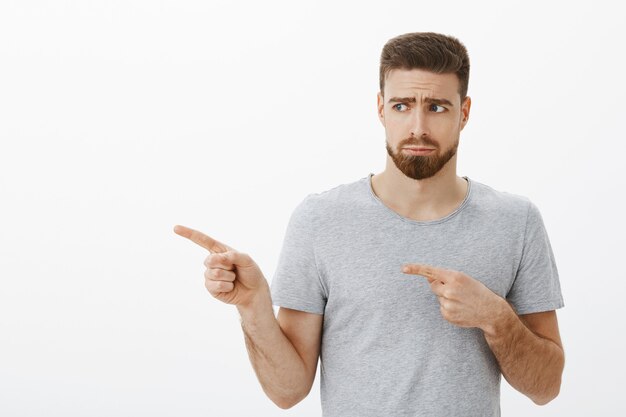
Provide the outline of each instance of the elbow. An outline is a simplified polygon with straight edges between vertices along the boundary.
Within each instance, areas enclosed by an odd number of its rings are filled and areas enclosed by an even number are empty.
[[[305,384],[294,384],[288,389],[284,389],[280,392],[273,391],[274,395],[270,395],[267,390],[266,393],[271,400],[280,408],[286,410],[295,406],[308,396],[312,387],[312,381],[310,380]]]
[[[282,400],[273,402],[280,408],[286,410],[291,408],[298,404],[301,400]]]
[[[292,408],[304,399],[308,393],[304,395],[295,396],[290,398],[282,398],[272,401],[280,408],[286,410]]]
[[[536,397],[532,398],[532,401],[537,405],[542,406],[547,404],[555,398],[557,396],[549,397]]]
[[[540,397],[536,397],[532,398],[532,401],[537,405],[542,406],[547,404],[557,397],[558,393],[553,395]]]
[[[538,405],[542,406],[547,404],[553,400],[559,395],[560,391],[560,389],[561,381],[559,380],[554,389],[553,388],[550,392],[542,393],[544,395],[531,397],[532,401],[537,405]]]
[[[280,408],[286,410],[292,407],[293,407],[294,403],[286,401],[274,401],[275,404]]]
[[[552,401],[559,395],[561,386],[562,374],[564,369],[564,365],[565,359],[562,353],[559,359],[558,370],[557,374],[554,378],[554,382],[549,389],[542,393],[531,398],[534,403],[538,405],[545,405]]]
[[[297,402],[287,398],[271,398],[272,402],[273,402],[280,408],[286,410],[294,406]]]

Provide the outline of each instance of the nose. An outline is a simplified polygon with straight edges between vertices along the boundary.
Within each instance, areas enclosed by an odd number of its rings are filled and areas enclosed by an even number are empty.
[[[410,119],[410,128],[411,136],[419,137],[424,136],[430,136],[430,132],[428,124],[426,115],[421,111],[414,111]]]

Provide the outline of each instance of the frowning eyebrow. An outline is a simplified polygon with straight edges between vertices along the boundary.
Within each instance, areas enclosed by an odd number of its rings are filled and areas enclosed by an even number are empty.
[[[423,101],[429,104],[445,104],[453,108],[453,104],[449,100],[441,98],[430,98],[426,97]],[[393,97],[388,100],[388,103],[396,102],[403,103],[416,103],[416,97]]]

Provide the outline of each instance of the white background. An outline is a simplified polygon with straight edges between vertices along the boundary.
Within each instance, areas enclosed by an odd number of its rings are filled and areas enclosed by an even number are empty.
[[[624,25],[618,2],[422,2],[414,1],[375,2],[79,1],[2,1],[0,11],[0,416],[320,416],[319,372],[310,396],[290,410],[280,410],[263,393],[248,358],[236,308],[213,299],[203,286],[206,251],[172,232],[175,223],[194,227],[252,256],[271,281],[290,213],[305,196],[382,171],[385,163],[384,130],[376,116],[379,55],[386,40],[405,32],[436,31],[456,36],[468,47],[471,63],[469,92],[473,100],[469,123],[461,134],[457,172],[501,190],[528,196],[540,208],[557,261],[566,308],[557,311],[567,361],[560,396],[541,408],[502,381],[503,416],[586,416],[623,415],[624,334],[623,315],[625,226],[624,181]]]

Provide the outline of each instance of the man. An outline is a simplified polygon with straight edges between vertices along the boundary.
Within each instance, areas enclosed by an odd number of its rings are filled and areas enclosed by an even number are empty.
[[[387,41],[381,56],[378,114],[386,132],[387,161],[385,171],[320,193],[309,194],[295,209],[288,224],[283,249],[270,287],[252,258],[192,229],[176,226],[175,231],[212,251],[205,261],[207,289],[219,300],[238,305],[251,362],[266,394],[281,408],[293,407],[310,392],[320,357],[322,411],[325,417],[404,416],[499,416],[501,373],[512,386],[542,406],[559,394],[564,357],[555,310],[564,306],[554,255],[538,207],[525,197],[500,191],[455,173],[460,132],[468,122],[471,100],[467,95],[470,62],[465,47],[454,37],[430,33],[407,33]],[[280,307],[277,321],[273,314],[272,303]]]

